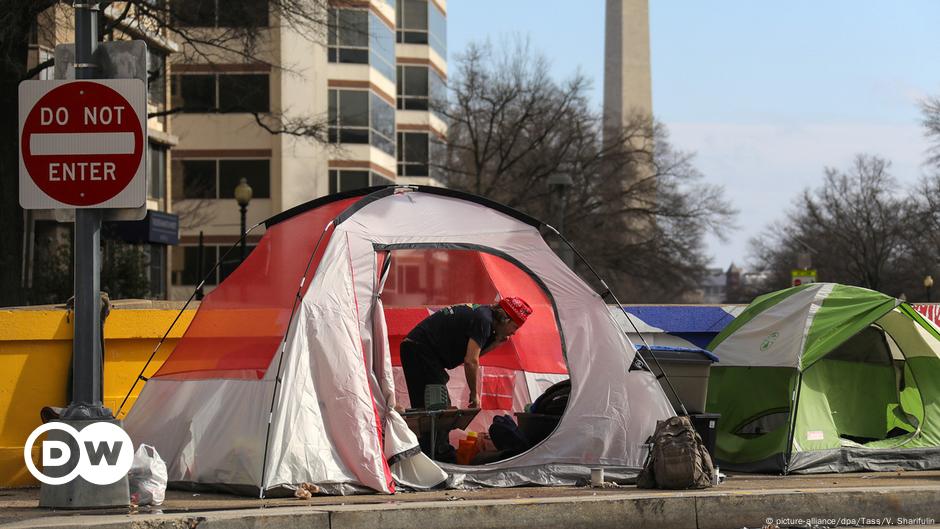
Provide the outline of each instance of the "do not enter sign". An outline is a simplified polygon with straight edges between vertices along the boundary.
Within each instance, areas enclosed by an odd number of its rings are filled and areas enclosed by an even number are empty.
[[[24,81],[19,88],[20,158],[20,205],[27,209],[82,208],[136,208],[143,205],[146,197],[146,89],[140,79],[117,79],[113,80],[51,81]]]

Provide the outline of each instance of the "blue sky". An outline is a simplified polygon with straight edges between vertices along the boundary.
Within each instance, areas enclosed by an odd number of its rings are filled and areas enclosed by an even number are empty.
[[[746,265],[748,240],[782,215],[803,188],[820,184],[824,167],[846,168],[856,153],[877,154],[893,162],[892,172],[903,185],[915,182],[924,170],[922,165],[927,144],[920,126],[918,102],[927,95],[940,95],[940,33],[935,29],[940,16],[940,2],[925,0],[890,2],[867,0],[760,2],[741,0],[649,0],[654,114],[669,127],[675,146],[696,153],[696,164],[710,182],[724,186],[728,197],[740,211],[737,229],[726,244],[709,237],[708,250],[715,266],[727,267],[731,261]],[[594,99],[599,107],[602,101],[604,0],[449,0],[448,5],[448,51],[451,64],[469,42],[522,35],[530,40],[532,47],[550,59],[558,79],[580,70],[594,80]]]

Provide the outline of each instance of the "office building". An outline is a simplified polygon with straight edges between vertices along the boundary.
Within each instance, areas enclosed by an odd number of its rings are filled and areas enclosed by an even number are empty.
[[[240,210],[233,191],[243,177],[253,190],[246,212],[249,227],[277,213],[328,193],[391,183],[442,184],[431,163],[447,129],[444,121],[434,110],[434,101],[442,95],[446,79],[446,4],[441,0],[371,0],[333,2],[324,16],[328,24],[324,35],[311,34],[278,22],[276,14],[261,8],[250,14],[264,24],[259,50],[249,58],[235,53],[218,54],[210,59],[186,47],[171,59],[172,106],[183,110],[174,116],[174,132],[180,138],[173,157],[173,208],[180,216],[181,244],[173,250],[171,298],[186,299],[205,274],[207,292],[239,264],[239,250],[223,255],[241,237]],[[185,20],[196,29],[217,33],[244,22],[244,14],[235,17],[222,0],[215,0]],[[320,133],[318,139],[268,131],[289,128],[302,120]],[[249,248],[261,238],[263,225],[248,236]],[[221,267],[209,274],[213,264],[222,259]]]

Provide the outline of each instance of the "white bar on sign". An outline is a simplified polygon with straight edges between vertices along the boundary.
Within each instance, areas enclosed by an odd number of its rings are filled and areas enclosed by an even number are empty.
[[[129,132],[111,132],[83,133],[38,133],[30,136],[30,151],[32,155],[96,155],[119,154],[132,154],[134,150],[134,134]]]

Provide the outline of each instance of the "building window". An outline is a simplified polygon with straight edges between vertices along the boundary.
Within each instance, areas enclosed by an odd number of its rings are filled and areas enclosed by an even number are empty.
[[[270,198],[270,160],[266,159],[251,160],[243,159],[224,159],[218,161],[219,198],[226,199],[234,199],[234,189],[240,182],[241,178],[245,178],[252,189],[252,198]]]
[[[398,132],[398,175],[410,177],[425,177],[429,176],[429,134],[425,133],[406,133]]]
[[[148,196],[153,199],[160,200],[165,197],[166,169],[166,150],[161,146],[150,143],[148,147],[149,166],[148,177],[149,181],[148,186]]]
[[[329,170],[329,193],[334,193],[364,188],[374,186],[390,185],[394,184],[394,180],[373,171],[361,170]]]
[[[186,246],[177,248],[176,255],[182,250],[183,258],[182,265],[179,270],[179,275],[174,274],[173,281],[174,285],[198,285],[209,269],[217,260],[217,247],[201,247],[202,259],[200,262],[200,246]],[[207,284],[217,284],[214,280],[207,279]]]
[[[393,29],[388,26],[374,13],[370,12],[371,37],[370,38],[370,64],[383,75],[390,80],[395,76],[395,37]]]
[[[328,34],[328,62],[339,63],[369,64],[390,80],[395,74],[394,66],[395,55],[393,30],[389,27],[374,13],[367,10],[355,9],[334,9],[329,11]]]
[[[395,155],[395,108],[374,92],[370,92],[371,108],[370,112],[371,120],[371,144],[391,156]]]
[[[366,170],[329,170],[329,189],[331,194],[334,193],[358,189],[365,188],[370,186],[370,171]]]
[[[187,113],[214,112],[216,108],[216,84],[215,75],[174,75],[172,84],[173,106],[181,108],[182,111]]]
[[[369,92],[365,91],[341,90],[329,90],[328,114],[329,124],[329,141],[333,143],[369,143]]]
[[[329,62],[367,64],[369,60],[369,45],[368,10],[342,9],[332,8],[329,12],[328,33],[328,56]]]
[[[397,108],[400,110],[428,110],[429,104],[428,68],[424,66],[403,66],[399,65],[397,74]]]
[[[328,36],[328,56],[329,62],[368,64],[368,12],[364,10],[338,9],[333,8],[329,11]]]
[[[391,185],[395,184],[394,179],[385,176],[379,173],[372,171],[370,174],[370,186],[376,186]]]
[[[240,249],[231,245],[202,245],[202,266],[200,270],[200,247],[196,245],[178,246],[174,252],[172,282],[174,286],[191,285],[196,286],[206,276],[205,284],[210,286],[219,284],[241,263]],[[246,257],[254,249],[256,245],[247,245]],[[221,258],[224,258],[219,267],[209,274],[215,265]]]
[[[424,44],[428,44],[428,0],[399,0],[397,7],[397,42],[401,43]]]
[[[267,27],[269,23],[269,9],[267,0],[240,0],[236,2],[227,2],[223,0],[184,0],[173,2],[173,15],[177,25],[181,27]]]
[[[370,144],[391,155],[395,154],[394,138],[395,116],[393,107],[374,92],[357,90],[330,90],[328,108],[329,130],[329,142],[334,143],[349,143]]]
[[[430,111],[436,114],[442,119],[446,119],[442,113],[442,109],[446,107],[447,92],[446,83],[434,68],[429,68],[429,73]]]
[[[185,113],[265,113],[270,111],[270,91],[268,74],[177,74],[173,76],[172,90],[173,106]]]
[[[190,1],[173,2],[173,14],[177,24],[184,27],[216,27],[216,0],[188,0]]]
[[[265,74],[243,74],[239,75],[218,75],[218,90],[219,112],[225,113],[250,112],[259,112],[263,113],[269,111],[269,76]]]
[[[399,0],[397,4],[397,17],[398,23],[397,42],[411,44],[428,44],[442,57],[446,57],[446,17],[434,3],[427,0]]]
[[[234,190],[242,177],[246,178],[253,191],[253,198],[270,198],[270,159],[225,159],[217,160],[195,159],[185,159],[173,161],[174,199],[234,199]]]
[[[447,51],[446,44],[447,40],[446,29],[446,18],[443,12],[437,6],[434,2],[429,2],[429,44],[442,58],[447,56]]]
[[[181,191],[181,196],[175,197],[181,199],[194,199],[217,198],[216,169],[216,160],[175,160],[173,174],[174,182],[173,189]]]

